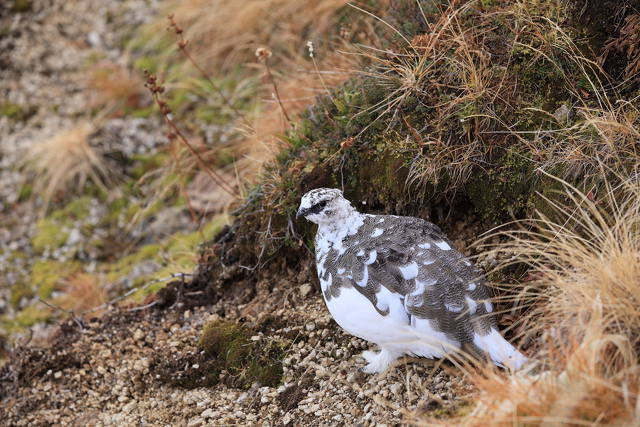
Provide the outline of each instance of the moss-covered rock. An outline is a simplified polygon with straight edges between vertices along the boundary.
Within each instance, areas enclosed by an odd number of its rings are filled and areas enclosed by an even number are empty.
[[[286,349],[291,345],[289,341],[257,335],[256,331],[249,326],[228,320],[219,320],[208,323],[205,327],[198,344],[198,352],[185,355],[179,360],[160,361],[154,368],[160,380],[178,386],[187,388],[206,387],[221,383],[234,387],[246,389],[255,383],[265,386],[274,387],[280,384],[283,373],[282,362]]]
[[[253,332],[246,326],[230,321],[215,321],[205,326],[198,346],[208,358],[215,359],[219,369],[214,370],[210,375],[219,376],[224,369],[228,376],[227,382],[245,389],[256,382],[264,386],[277,386],[282,376],[283,343],[279,343],[265,337],[266,343],[252,340]]]

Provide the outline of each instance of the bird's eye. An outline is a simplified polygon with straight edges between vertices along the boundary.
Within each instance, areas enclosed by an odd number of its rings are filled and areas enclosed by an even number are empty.
[[[311,207],[310,209],[310,213],[312,214],[316,214],[322,211],[322,210],[327,204],[327,200],[322,200],[324,201],[319,202]]]

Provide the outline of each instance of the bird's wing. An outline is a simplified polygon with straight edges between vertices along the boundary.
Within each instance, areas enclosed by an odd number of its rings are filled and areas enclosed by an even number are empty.
[[[474,332],[486,334],[495,321],[489,313],[493,310],[488,300],[490,296],[481,271],[457,251],[437,226],[421,219],[408,217],[372,216],[363,231],[368,238],[359,240],[343,263],[347,278],[355,282],[354,286],[369,299],[380,313],[384,314],[397,299],[401,300],[408,322],[412,323],[412,318],[429,320],[432,328],[461,343],[472,341]]]

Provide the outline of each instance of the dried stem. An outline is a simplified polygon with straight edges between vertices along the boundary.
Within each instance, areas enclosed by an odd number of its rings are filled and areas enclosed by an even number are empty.
[[[154,100],[158,106],[164,119],[170,130],[168,136],[171,141],[177,138],[185,145],[194,156],[199,164],[206,172],[213,181],[229,194],[235,196],[236,192],[232,187],[228,185],[220,175],[214,170],[210,168],[200,154],[195,149],[169,116],[171,112],[170,108],[161,96],[165,89],[163,85],[158,85],[156,76],[145,70],[145,75],[146,81],[145,85],[150,91]]]
[[[290,123],[292,122],[282,102],[279,94],[277,85],[268,63],[268,59],[265,59],[264,62],[267,74],[268,77],[274,89],[274,93],[277,101],[284,115],[286,120]]]
[[[246,116],[235,107],[230,99],[225,95],[223,91],[213,80],[210,76],[195,60],[191,55],[187,49],[188,40],[184,39],[184,30],[177,24],[173,15],[169,15],[168,18],[169,22],[169,26],[168,30],[173,31],[178,38],[177,45],[179,50],[196,69],[201,75],[219,95],[223,101],[225,105],[229,107],[234,113],[238,117],[250,128],[252,128],[251,123],[247,120]]]

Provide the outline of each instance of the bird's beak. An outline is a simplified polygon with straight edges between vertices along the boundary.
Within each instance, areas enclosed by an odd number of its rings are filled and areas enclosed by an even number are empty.
[[[302,217],[300,216],[305,217],[307,215],[308,211],[309,210],[301,207],[297,210],[296,218]]]

